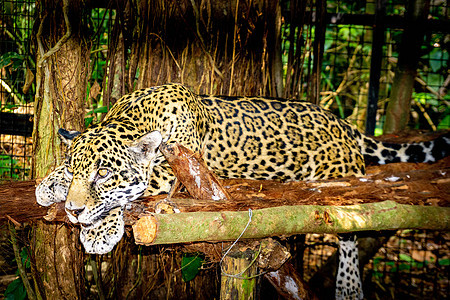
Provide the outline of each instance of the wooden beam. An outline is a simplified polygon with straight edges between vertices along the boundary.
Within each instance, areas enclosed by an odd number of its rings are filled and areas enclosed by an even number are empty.
[[[254,210],[282,206],[299,206],[304,205],[335,206],[357,205],[390,200],[400,204],[412,205],[450,207],[450,157],[433,164],[419,164],[403,163],[369,167],[367,176],[360,178],[353,177],[334,180],[315,182],[299,182],[281,183],[272,181],[226,180],[222,183],[232,197],[232,201],[205,201],[195,200],[184,194],[177,194],[174,200],[181,212],[208,212],[231,211],[247,211],[249,207]],[[9,217],[20,223],[31,222],[46,216],[48,208],[42,207],[36,203],[35,194],[36,180],[21,182],[15,182],[0,185],[0,224],[6,222]],[[142,197],[131,205],[131,209],[126,212],[126,220],[128,225],[133,224],[143,212],[154,212],[154,204],[167,196],[160,195],[153,197]],[[55,221],[65,221],[64,202],[55,206],[56,212]]]

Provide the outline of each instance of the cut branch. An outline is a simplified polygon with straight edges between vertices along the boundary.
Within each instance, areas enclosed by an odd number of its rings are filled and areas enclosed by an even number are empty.
[[[345,206],[321,206],[317,205],[295,206],[285,206],[261,209],[252,211],[252,220],[241,238],[259,238],[307,233],[338,233],[358,231],[403,229],[419,229],[450,230],[450,208],[403,205],[392,201],[359,205]],[[249,221],[249,212],[245,211],[236,212],[227,211],[223,212],[198,212],[163,215],[142,216],[133,227],[136,243],[143,244],[161,244],[184,243],[200,241],[228,241],[237,239]],[[152,242],[141,238],[146,231],[142,229],[138,230],[140,222],[148,222],[149,217],[153,217],[157,225],[156,237]]]

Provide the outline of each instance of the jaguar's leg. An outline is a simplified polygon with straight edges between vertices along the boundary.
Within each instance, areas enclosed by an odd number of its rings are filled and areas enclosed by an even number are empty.
[[[341,300],[339,299],[358,300],[363,299],[362,281],[361,280],[359,268],[359,257],[356,236],[353,234],[339,234],[339,262],[336,280],[336,299]]]

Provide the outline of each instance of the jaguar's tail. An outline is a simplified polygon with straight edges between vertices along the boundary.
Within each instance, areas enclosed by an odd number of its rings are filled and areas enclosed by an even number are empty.
[[[371,163],[380,164],[384,164],[398,162],[434,162],[447,156],[450,155],[450,132],[434,140],[425,142],[415,143],[407,144],[409,143],[397,144],[376,141],[370,138],[363,136],[362,152],[364,156],[366,164]]]

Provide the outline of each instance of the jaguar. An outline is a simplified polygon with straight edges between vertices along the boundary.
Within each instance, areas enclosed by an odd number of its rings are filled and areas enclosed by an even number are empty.
[[[36,189],[37,202],[44,206],[63,201],[69,220],[81,225],[80,239],[86,252],[100,254],[109,253],[122,237],[124,230],[123,212],[127,204],[141,196],[168,193],[175,178],[173,172],[158,149],[161,143],[179,143],[195,152],[201,152],[205,161],[212,171],[223,178],[246,178],[258,180],[274,179],[283,181],[327,179],[353,175],[362,176],[365,172],[365,165],[369,161],[381,164],[393,162],[433,162],[449,154],[450,138],[448,134],[433,141],[413,144],[392,144],[379,142],[362,134],[349,123],[337,117],[328,111],[308,102],[261,97],[238,97],[197,95],[181,84],[168,84],[136,91],[119,99],[100,123],[91,126],[83,133],[59,129],[59,135],[68,148],[67,159],[41,182]],[[341,276],[341,286],[346,286],[346,276]]]

